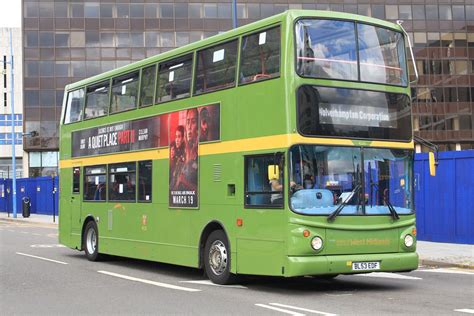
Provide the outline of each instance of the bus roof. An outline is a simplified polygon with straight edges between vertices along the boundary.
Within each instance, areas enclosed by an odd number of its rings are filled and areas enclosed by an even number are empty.
[[[401,31],[400,27],[396,24],[386,21],[370,17],[348,13],[333,11],[307,10],[287,10],[284,12],[237,28],[236,28],[184,46],[153,56],[144,59],[88,78],[66,85],[65,90],[72,90],[89,84],[108,79],[116,75],[137,69],[164,60],[188,53],[198,49],[231,39],[237,36],[284,21],[293,21],[302,17],[316,17],[352,20],[378,25],[399,31]]]

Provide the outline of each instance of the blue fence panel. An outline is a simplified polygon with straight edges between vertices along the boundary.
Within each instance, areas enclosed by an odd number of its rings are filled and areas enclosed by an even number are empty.
[[[474,244],[474,151],[460,151],[458,152],[440,152],[439,157],[439,164],[437,168],[437,174],[434,178],[429,175],[428,154],[415,154],[415,203],[417,214],[417,223],[418,239],[428,241],[458,243]]]
[[[53,194],[53,188],[59,189],[59,181],[58,177],[53,178],[49,177],[40,177],[36,178],[23,178],[17,179],[17,193],[16,197],[17,203],[17,213],[21,215],[22,211],[22,199],[29,196],[31,205],[31,214],[43,214],[52,215],[53,213],[58,214],[58,192]],[[12,212],[12,179],[0,179],[0,212]]]

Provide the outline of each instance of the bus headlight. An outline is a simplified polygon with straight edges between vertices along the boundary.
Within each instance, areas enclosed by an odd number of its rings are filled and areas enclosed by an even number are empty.
[[[409,248],[413,246],[414,242],[414,240],[412,236],[408,234],[407,234],[404,239],[404,242],[405,246]]]
[[[323,241],[320,237],[316,236],[311,241],[311,245],[314,250],[318,251],[322,249],[323,245]]]

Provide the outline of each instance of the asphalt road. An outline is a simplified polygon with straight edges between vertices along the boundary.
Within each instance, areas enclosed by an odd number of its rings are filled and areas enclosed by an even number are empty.
[[[1,315],[26,314],[88,314],[223,315],[231,314],[244,315],[379,315],[383,314],[424,315],[463,315],[474,314],[474,270],[442,269],[423,267],[414,272],[399,274],[374,273],[356,276],[340,276],[333,280],[323,280],[315,278],[294,278],[290,279],[261,277],[246,278],[239,286],[215,286],[208,281],[199,270],[145,261],[114,257],[102,262],[88,262],[82,253],[57,244],[57,229],[48,227],[0,221],[0,311]]]

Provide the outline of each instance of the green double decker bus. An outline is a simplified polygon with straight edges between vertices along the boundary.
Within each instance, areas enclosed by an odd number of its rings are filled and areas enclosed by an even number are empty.
[[[102,253],[206,269],[209,279],[218,284],[230,283],[239,275],[301,276],[350,274],[377,271],[411,271],[418,267],[413,190],[413,140],[410,91],[405,41],[408,37],[401,25],[367,17],[337,12],[292,10],[66,86],[61,124],[60,155],[60,204],[59,241],[68,247],[84,251],[89,260],[97,260]]]

